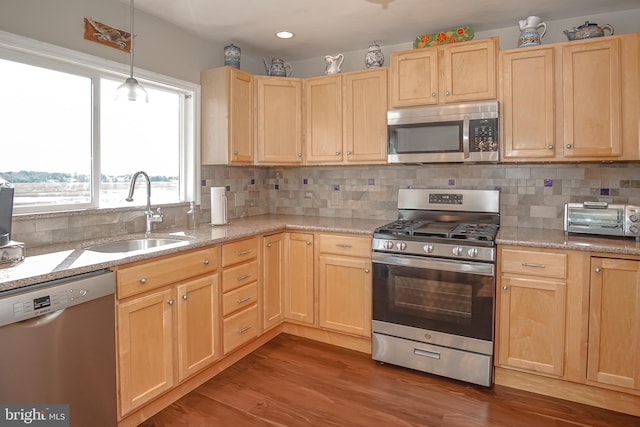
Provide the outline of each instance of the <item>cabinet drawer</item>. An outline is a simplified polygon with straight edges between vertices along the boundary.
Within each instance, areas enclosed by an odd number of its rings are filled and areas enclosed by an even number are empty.
[[[257,248],[258,250],[257,238],[250,238],[252,239],[243,240],[235,242],[224,244],[222,248],[222,266],[225,267],[240,262],[252,259],[257,257]]]
[[[223,273],[222,292],[227,292],[250,283],[256,281],[258,277],[257,261],[253,261],[249,262],[225,269]]]
[[[567,276],[567,255],[562,253],[556,253],[533,251],[504,249],[503,248],[502,253],[501,268],[503,273],[511,273],[565,279]]]
[[[257,336],[258,332],[258,311],[257,304],[244,310],[234,314],[223,320],[223,348],[225,354]]]
[[[321,234],[319,237],[320,242],[319,247],[320,252],[325,253],[363,257],[370,257],[371,253],[372,243],[371,238],[351,236],[339,235]]]
[[[217,270],[219,262],[218,255],[218,247],[206,249],[149,262],[129,267],[122,268],[117,271],[117,298],[122,299],[144,292],[193,277]]]
[[[248,306],[257,302],[258,296],[257,283],[254,282],[223,294],[222,298],[223,316],[225,316],[240,309]]]

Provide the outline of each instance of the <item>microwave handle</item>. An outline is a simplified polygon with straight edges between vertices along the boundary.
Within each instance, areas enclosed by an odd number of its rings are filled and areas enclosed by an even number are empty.
[[[470,148],[469,135],[470,119],[469,115],[464,115],[463,122],[463,136],[462,134],[463,142],[462,140],[463,146],[463,155],[464,159],[469,159],[470,155]]]

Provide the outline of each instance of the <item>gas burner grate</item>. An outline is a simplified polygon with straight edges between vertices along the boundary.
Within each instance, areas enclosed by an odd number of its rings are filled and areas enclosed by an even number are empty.
[[[494,224],[459,224],[451,233],[449,237],[456,239],[462,239],[486,241],[494,241],[497,233],[498,226]]]

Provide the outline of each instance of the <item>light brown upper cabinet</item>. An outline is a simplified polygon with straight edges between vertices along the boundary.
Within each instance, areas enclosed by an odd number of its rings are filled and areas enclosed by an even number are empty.
[[[387,100],[387,71],[385,67],[315,78],[305,79],[304,87],[305,101],[305,161],[309,164],[368,164],[385,163],[387,154],[387,133],[386,122]]]
[[[257,157],[257,164],[301,164],[303,160],[302,143],[302,79],[262,76],[256,76],[256,95]]]
[[[623,35],[561,43],[552,45],[509,50],[500,52],[500,84],[499,99],[501,107],[502,136],[503,162],[541,161],[638,160],[639,77],[638,70],[638,34]]]
[[[201,128],[202,146],[201,150],[202,164],[208,165],[217,164],[252,164],[254,160],[254,135],[253,126],[254,96],[252,75],[237,69],[229,67],[222,67],[201,72],[201,87],[202,99],[201,104],[202,124]]]
[[[496,70],[498,45],[497,38],[488,38],[479,40],[427,48],[396,52],[390,54],[389,99],[389,108],[492,99],[496,99]]]

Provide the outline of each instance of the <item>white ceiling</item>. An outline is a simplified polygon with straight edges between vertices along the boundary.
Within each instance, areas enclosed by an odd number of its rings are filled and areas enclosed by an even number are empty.
[[[419,35],[465,25],[479,31],[517,26],[519,20],[535,14],[545,20],[553,20],[640,8],[640,0],[448,0],[444,1],[426,0],[135,0],[135,8],[184,28],[202,39],[224,44],[233,43],[249,53],[278,56],[286,60],[296,60],[365,49],[374,41],[383,46],[411,42]],[[282,40],[274,38],[274,32],[285,30],[295,33],[294,39]],[[118,0],[128,4],[129,0]]]

